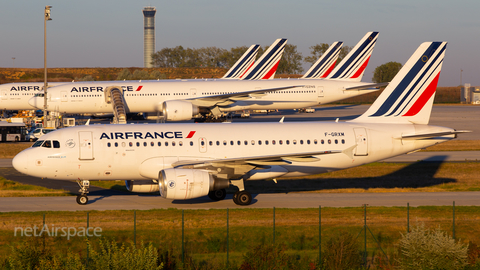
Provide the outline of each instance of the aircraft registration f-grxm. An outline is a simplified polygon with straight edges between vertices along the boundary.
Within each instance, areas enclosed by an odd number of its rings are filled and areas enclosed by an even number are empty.
[[[438,80],[446,49],[446,42],[426,42],[421,45],[385,90],[366,112],[356,119],[345,122],[293,122],[261,123],[220,123],[200,124],[184,123],[176,124],[106,125],[80,126],[62,129],[45,135],[31,147],[18,154],[13,160],[13,165],[19,172],[38,177],[63,180],[77,180],[81,188],[76,202],[86,205],[89,180],[125,180],[129,191],[140,192],[160,191],[162,197],[175,200],[185,200],[207,195],[214,200],[225,199],[225,188],[232,184],[240,189],[234,194],[233,201],[239,205],[251,204],[251,195],[244,187],[244,181],[309,175],[349,168],[407,153],[456,138],[456,134],[465,132],[448,128],[428,125]]]

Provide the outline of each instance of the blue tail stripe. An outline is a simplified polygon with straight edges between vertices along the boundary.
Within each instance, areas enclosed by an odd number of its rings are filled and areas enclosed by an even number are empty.
[[[343,44],[343,42],[340,42],[335,45],[335,46],[318,65],[316,65],[314,69],[308,74],[306,74],[305,78],[310,78],[315,76],[317,72],[318,71],[322,69],[320,68],[323,68],[326,62],[327,61],[331,59],[334,55],[339,54],[339,46],[340,48]]]
[[[348,77],[354,74],[351,74],[353,69],[354,71],[357,67],[357,65],[363,63],[365,55],[369,54],[373,48],[373,47],[376,43],[376,39],[374,42],[372,42],[366,50],[364,50],[361,56],[355,58],[355,63],[354,63],[350,65],[348,70],[343,74],[346,74],[342,77]]]
[[[378,32],[373,32],[364,42],[350,58],[346,63],[342,65],[342,67],[330,78],[336,78],[342,74],[347,67],[351,65],[351,64],[364,49],[371,43],[377,40],[375,39],[378,34]],[[371,40],[370,38],[371,36]]]
[[[287,39],[282,39],[282,40],[274,46],[276,47],[274,50],[270,51],[268,55],[264,58],[263,57],[262,63],[260,63],[249,73],[250,74],[243,79],[247,79],[245,80],[252,79],[259,71],[263,72],[263,70],[269,65],[265,65],[265,61],[269,61],[267,62],[269,63],[277,56],[279,52],[281,52],[283,47],[285,46]],[[273,58],[272,55],[276,55]]]
[[[390,95],[375,113],[369,116],[381,116],[388,112],[388,111],[395,103],[404,92],[404,91],[419,72],[423,68],[426,63],[422,61],[422,58],[425,54],[429,59],[433,55],[438,48],[442,42],[433,42],[422,55],[413,66],[410,70],[392,92]]]
[[[257,44],[247,55],[230,73],[225,76],[227,78],[237,75],[236,73],[243,68],[246,62],[251,60],[251,59],[256,53],[260,45]]]

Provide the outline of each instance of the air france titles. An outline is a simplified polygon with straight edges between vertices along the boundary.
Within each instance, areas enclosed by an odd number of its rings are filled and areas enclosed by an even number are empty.
[[[18,87],[12,86],[12,87],[10,91],[32,91],[30,90],[36,91],[40,91],[40,86],[33,86],[29,85],[31,86],[16,86]]]
[[[96,92],[104,92],[104,87],[100,86],[93,86],[89,87],[83,86],[82,87],[78,86],[76,87],[74,86],[71,90],[71,92],[81,93],[82,92],[89,92],[87,93]],[[135,89],[134,90],[134,86],[121,86],[123,92],[130,91],[140,91],[143,87],[144,86],[139,86]]]
[[[184,138],[182,131],[169,131],[167,132],[120,132],[102,133],[100,140],[105,139],[109,140],[122,139],[176,139],[180,139]],[[190,131],[185,139],[192,138],[196,131]]]

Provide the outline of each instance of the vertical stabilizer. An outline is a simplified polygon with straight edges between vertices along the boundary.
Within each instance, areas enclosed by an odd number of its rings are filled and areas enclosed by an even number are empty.
[[[252,80],[269,79],[273,79],[279,63],[283,54],[285,47],[287,43],[287,39],[277,39],[260,58],[254,65],[242,78],[244,80]]]
[[[332,44],[325,52],[312,66],[304,75],[302,78],[314,79],[325,78],[329,75],[334,68],[337,60],[339,56],[343,43],[344,42],[337,41]]]
[[[426,42],[421,44],[415,52],[390,83],[368,110],[362,115],[351,122],[398,123],[428,124],[433,104],[436,89],[445,53],[447,42]]]
[[[256,58],[260,45],[256,44],[252,45],[248,48],[248,49],[241,57],[226,73],[222,78],[225,79],[240,79],[245,73],[248,69],[252,67]]]
[[[378,37],[379,32],[368,32],[357,44],[334,70],[330,74],[327,79],[343,80],[352,81],[361,81],[366,67],[367,67],[370,57],[372,53]]]

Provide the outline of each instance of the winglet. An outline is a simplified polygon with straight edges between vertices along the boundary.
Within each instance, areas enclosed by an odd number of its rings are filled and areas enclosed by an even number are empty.
[[[301,78],[304,79],[304,78],[311,79],[326,78],[331,72],[334,68],[342,47],[343,43],[344,42],[338,41],[333,43],[317,61],[311,67]]]
[[[379,32],[368,32],[350,52],[342,61],[330,74],[326,79],[346,80],[353,81],[361,81],[366,67],[367,67],[370,57],[372,53],[378,37]]]
[[[277,69],[287,43],[287,39],[277,39],[260,58],[254,65],[241,79],[245,80],[273,79],[273,78]]]
[[[222,78],[225,79],[238,79],[242,77],[253,65],[259,49],[261,45],[257,44],[255,44],[250,46],[247,50],[237,61],[225,74]]]

